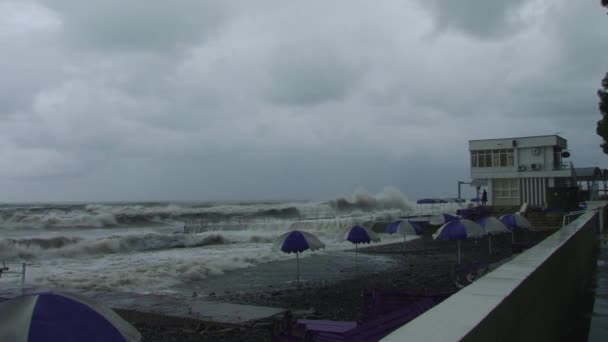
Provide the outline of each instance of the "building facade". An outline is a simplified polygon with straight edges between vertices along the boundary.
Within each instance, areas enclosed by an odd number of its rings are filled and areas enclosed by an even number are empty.
[[[563,159],[569,154],[564,152],[567,148],[567,140],[557,135],[478,140],[469,141],[471,172],[472,183],[486,189],[488,193],[488,201],[491,205],[502,206],[512,206],[527,203],[534,206],[541,206],[546,207],[549,188],[557,188],[571,186],[576,183],[572,166]]]

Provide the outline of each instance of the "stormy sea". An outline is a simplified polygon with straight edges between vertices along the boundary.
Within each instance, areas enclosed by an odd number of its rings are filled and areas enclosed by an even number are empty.
[[[125,203],[0,204],[0,260],[13,270],[18,270],[23,263],[27,264],[26,283],[27,288],[134,293],[189,293],[211,291],[213,280],[224,275],[236,275],[256,267],[262,269],[266,265],[295,258],[293,254],[285,254],[272,248],[273,241],[283,233],[296,229],[308,231],[318,236],[326,245],[326,249],[301,254],[301,258],[326,255],[352,249],[353,245],[344,239],[346,231],[354,224],[369,224],[376,220],[389,220],[407,215],[419,214],[419,209],[395,189],[388,189],[376,196],[359,191],[352,196],[324,201],[191,203],[187,202]],[[0,290],[19,288],[21,277],[14,273],[5,272],[0,281]],[[380,234],[383,244],[399,241],[403,237]]]

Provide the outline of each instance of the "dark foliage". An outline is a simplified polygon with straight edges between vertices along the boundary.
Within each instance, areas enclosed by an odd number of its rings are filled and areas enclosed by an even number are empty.
[[[602,89],[598,90],[597,94],[600,100],[599,105],[599,109],[602,116],[602,120],[598,121],[596,131],[598,135],[602,137],[603,141],[601,145],[604,153],[608,154],[608,117],[607,119],[608,111],[608,72],[602,81]],[[608,0],[601,0],[601,6],[608,8]]]
[[[600,145],[603,149],[604,153],[608,154],[608,72],[602,81],[602,89],[598,90],[597,94],[600,100],[599,105],[599,110],[602,116],[602,120],[598,121],[596,130],[597,134],[603,138],[603,143]]]

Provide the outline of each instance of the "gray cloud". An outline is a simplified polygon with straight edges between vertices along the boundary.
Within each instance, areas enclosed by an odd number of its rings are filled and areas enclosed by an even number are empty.
[[[0,1],[0,45],[9,48],[0,57],[0,182],[7,200],[55,200],[323,198],[350,193],[360,186],[374,192],[393,184],[411,197],[454,195],[456,181],[468,178],[468,139],[560,133],[570,141],[574,163],[605,166],[594,128],[598,118],[595,91],[608,66],[604,58],[608,45],[599,38],[608,21],[599,7],[562,0],[544,6],[542,1],[495,3],[470,1],[453,4],[447,2],[387,1],[375,5],[364,1],[310,2],[306,4],[266,0],[252,5],[226,1],[130,2],[109,1],[90,4],[79,1]]]
[[[55,11],[63,22],[67,39],[73,40],[73,44],[99,50],[115,50],[148,49],[165,51],[179,48],[200,40],[213,33],[223,21],[225,15],[224,11],[226,2],[220,1],[208,1],[182,0],[169,2],[159,1],[137,1],[127,2],[116,0],[86,2],[75,0],[52,0],[44,2],[46,6]]]
[[[522,7],[526,3],[534,2],[529,0],[495,1],[473,0],[456,1],[442,0],[426,0],[422,2],[430,11],[434,19],[435,25],[438,30],[442,32],[446,32],[452,29],[458,30],[476,37],[485,39],[500,38],[506,37],[520,31],[526,23]]]
[[[357,66],[345,56],[339,56],[339,52],[326,42],[314,42],[280,45],[268,67],[273,82],[268,92],[268,96],[271,102],[275,102],[284,105],[313,105],[329,101],[343,101],[357,85],[359,79],[364,71],[361,66]]]

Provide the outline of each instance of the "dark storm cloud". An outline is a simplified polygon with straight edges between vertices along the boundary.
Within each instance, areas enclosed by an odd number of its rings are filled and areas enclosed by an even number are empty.
[[[434,19],[435,26],[439,31],[444,32],[454,29],[482,39],[503,38],[521,30],[526,23],[520,12],[523,4],[533,2],[529,0],[496,1],[474,0],[453,1],[447,0],[424,0],[420,2],[428,8]]]
[[[605,166],[594,131],[597,114],[595,92],[607,67],[608,44],[603,37],[608,20],[596,3],[565,1],[382,1],[310,1],[305,3],[278,1],[243,2],[229,1],[78,1],[74,0],[0,1],[0,73],[0,183],[7,200],[320,198],[348,194],[360,186],[374,193],[386,185],[395,185],[411,197],[453,195],[455,181],[468,178],[468,139],[560,133],[570,141],[574,164]]]
[[[88,47],[96,50],[103,49],[136,49],[171,50],[201,40],[214,32],[225,16],[223,1],[199,1],[195,0],[163,1],[132,1],[128,2],[117,0],[91,1],[67,0],[50,0],[43,3],[58,14],[64,25],[67,39],[73,39],[74,44]]]

